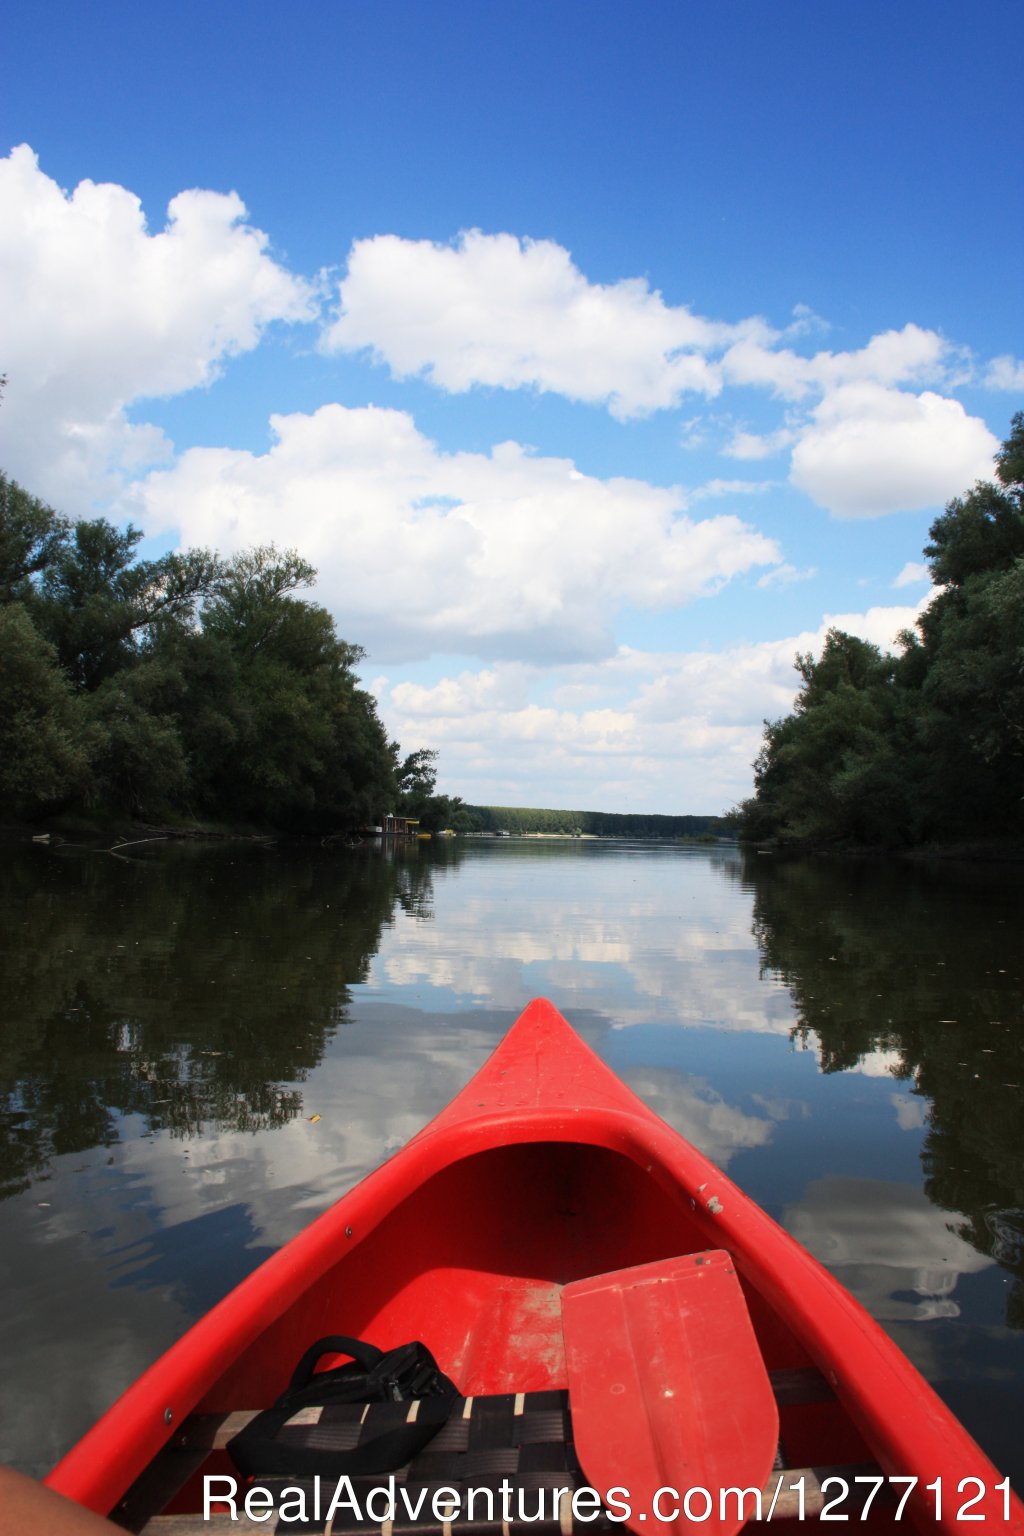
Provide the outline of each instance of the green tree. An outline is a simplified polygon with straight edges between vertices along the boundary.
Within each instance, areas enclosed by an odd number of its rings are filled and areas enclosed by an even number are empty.
[[[70,536],[59,544],[43,570],[38,589],[31,602],[36,626],[54,643],[61,664],[77,687],[91,690],[132,662],[151,642],[159,624],[192,622],[198,600],[212,590],[220,571],[219,561],[205,550],[167,555],[155,561],[138,561],[134,554],[143,534],[132,526],[121,532],[103,518],[76,523]]]
[[[895,843],[982,834],[1018,835],[1024,828],[1024,436],[1024,413],[1018,413],[996,462],[997,484],[981,483],[949,504],[933,524],[926,552],[937,591],[914,630],[903,635],[900,657],[886,657],[864,641],[831,630],[819,661],[800,655],[796,664],[803,683],[791,716],[767,724],[755,771],[755,796],[740,809],[741,834],[755,838]]]
[[[87,730],[80,705],[57,663],[55,651],[36,631],[23,605],[11,602],[0,606],[0,803],[6,816],[32,814],[46,806],[88,796],[93,782],[91,759],[100,744],[95,733]]]
[[[1023,828],[1024,758],[1024,413],[1017,413],[996,462],[997,484],[980,483],[964,497],[952,501],[933,525],[927,553],[938,592],[917,623],[917,635],[909,639],[903,665],[920,687],[923,738],[927,748],[921,792],[929,830],[941,835],[969,832],[999,833]]]
[[[436,768],[437,752],[430,749],[420,749],[408,755],[396,770],[398,793],[397,807],[399,814],[418,820],[422,831],[436,832],[446,829],[465,831],[470,829],[471,821],[462,799],[438,793],[436,789],[437,772]]]
[[[217,800],[241,816],[297,829],[352,827],[375,818],[395,797],[394,756],[371,696],[359,688],[353,668],[363,655],[360,648],[337,637],[332,616],[323,608],[290,595],[315,580],[315,570],[292,550],[280,553],[270,545],[236,557],[220,574],[214,594],[201,614],[203,634],[225,644],[236,666],[236,710],[237,748],[216,774]]]
[[[173,714],[188,768],[182,804],[191,816],[230,817],[239,749],[251,731],[250,710],[241,693],[238,662],[225,635],[188,630],[173,631],[165,628],[144,667],[160,669],[149,695],[159,713]]]
[[[189,802],[188,762],[178,724],[189,704],[181,675],[159,659],[124,669],[104,681],[82,701],[102,743],[95,760],[97,798],[109,809],[135,817],[168,817]]]
[[[53,563],[68,538],[71,525],[46,504],[29,494],[16,482],[0,472],[0,604],[27,594],[29,579]]]
[[[339,637],[330,613],[296,593],[313,585],[317,572],[298,552],[259,546],[224,562],[204,550],[190,550],[147,561],[138,558],[139,530],[117,528],[102,518],[72,524],[0,475],[0,662],[1,748],[0,795],[11,815],[57,804],[146,817],[211,816],[300,831],[335,831],[375,821],[396,803],[399,748],[389,741],[371,695],[358,685],[359,647]],[[424,800],[424,816],[443,826],[460,804],[435,795],[434,754],[422,750],[406,760],[401,794]]]
[[[952,500],[930,529],[930,541],[924,552],[930,563],[933,581],[940,587],[961,588],[973,576],[1011,569],[1024,554],[1024,412],[1018,412],[1013,418],[1010,436],[1003,444],[995,462],[998,485],[981,481],[967,495]]]
[[[743,834],[759,838],[772,836],[791,841],[879,841],[899,844],[907,839],[909,819],[904,755],[909,728],[909,710],[894,684],[896,662],[872,644],[833,628],[828,632],[819,661],[809,654],[797,656],[796,668],[803,681],[792,715],[766,724],[764,742],[754,768],[756,798],[743,809]]]
[[[238,654],[252,655],[272,645],[295,606],[289,595],[300,588],[312,587],[317,571],[294,550],[278,551],[273,544],[241,552],[218,570],[203,611],[202,622],[206,632],[225,634]]]

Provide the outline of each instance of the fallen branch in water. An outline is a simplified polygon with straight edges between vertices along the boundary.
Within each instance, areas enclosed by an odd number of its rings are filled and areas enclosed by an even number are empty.
[[[142,839],[127,841],[123,841],[114,845],[109,849],[97,850],[114,854],[118,853],[124,848],[155,841],[167,841],[166,835],[161,835]]]

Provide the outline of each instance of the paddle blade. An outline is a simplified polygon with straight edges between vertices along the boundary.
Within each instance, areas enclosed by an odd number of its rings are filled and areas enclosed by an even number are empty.
[[[613,1489],[630,1506],[629,1529],[654,1535],[672,1523],[681,1531],[698,1523],[707,1536],[733,1536],[743,1525],[751,1507],[735,1495],[722,1497],[723,1489],[762,1489],[773,1466],[778,1444],[778,1409],[730,1254],[711,1250],[572,1283],[562,1290],[562,1311],[574,1442],[586,1481],[607,1500]],[[657,1507],[654,1496],[665,1489],[677,1491],[678,1500],[663,1493]],[[690,1520],[683,1513],[684,1498],[690,1490]]]

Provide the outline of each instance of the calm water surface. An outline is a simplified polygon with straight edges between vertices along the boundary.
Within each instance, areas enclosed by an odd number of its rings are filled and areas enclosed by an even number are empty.
[[[1024,903],[1018,869],[789,860],[653,845],[463,841],[386,851],[142,845],[118,857],[77,848],[0,850],[0,1459],[41,1475],[144,1367],[226,1291],[439,1110],[467,1080],[531,996],[548,995],[622,1077],[829,1266],[889,1330],[1022,1492],[1024,1488],[1024,1016],[1020,941]]]

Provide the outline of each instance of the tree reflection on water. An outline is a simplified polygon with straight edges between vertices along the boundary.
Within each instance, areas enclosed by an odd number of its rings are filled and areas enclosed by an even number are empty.
[[[764,969],[785,982],[799,1011],[793,1039],[817,1052],[823,1073],[847,1070],[877,1053],[889,1053],[892,1075],[912,1082],[925,1105],[924,1169],[926,1194],[935,1205],[955,1216],[955,1232],[1016,1277],[1007,1304],[1007,1324],[1024,1329],[1024,991],[1020,965],[1007,961],[1024,923],[1024,899],[1014,866],[891,863],[867,861],[749,856],[740,877],[754,894],[754,926]]]
[[[24,1189],[56,1156],[119,1142],[123,1117],[140,1116],[146,1132],[190,1138],[214,1130],[260,1131],[286,1124],[303,1111],[302,1081],[319,1062],[331,1037],[345,1023],[351,985],[361,982],[397,907],[426,917],[430,912],[434,864],[413,845],[391,849],[278,849],[257,845],[199,848],[163,844],[118,859],[75,848],[7,850],[0,864],[0,939],[5,985],[0,1011],[0,1199]]]

